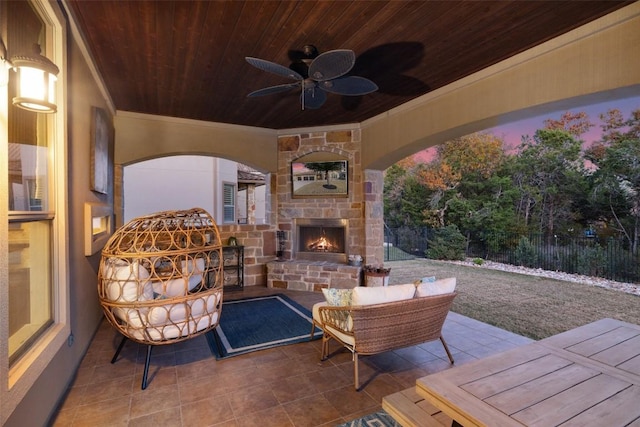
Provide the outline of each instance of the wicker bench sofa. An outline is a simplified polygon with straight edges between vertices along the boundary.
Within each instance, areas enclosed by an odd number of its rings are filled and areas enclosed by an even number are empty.
[[[412,284],[373,288],[357,287],[353,289],[351,298],[341,295],[342,302],[348,305],[330,305],[337,303],[330,298],[326,301],[315,304],[313,308],[313,324],[323,330],[321,360],[326,360],[329,355],[329,341],[333,339],[353,353],[354,367],[354,385],[356,390],[360,390],[358,367],[358,356],[376,354],[439,339],[444,347],[450,362],[455,363],[442,335],[442,328],[455,296],[455,278],[443,279],[447,283],[425,284]],[[348,293],[349,290],[334,291]]]

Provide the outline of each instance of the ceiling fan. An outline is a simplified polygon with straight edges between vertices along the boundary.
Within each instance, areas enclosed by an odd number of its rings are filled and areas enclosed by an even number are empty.
[[[355,55],[353,51],[345,49],[331,50],[319,55],[315,45],[305,45],[302,51],[299,60],[289,68],[273,62],[253,57],[245,57],[247,62],[258,69],[282,76],[296,81],[296,82],[268,87],[251,92],[246,96],[253,97],[268,95],[300,88],[302,108],[318,109],[326,102],[327,92],[340,95],[357,96],[368,94],[378,90],[378,86],[370,80],[363,77],[353,76],[345,76],[355,64]]]

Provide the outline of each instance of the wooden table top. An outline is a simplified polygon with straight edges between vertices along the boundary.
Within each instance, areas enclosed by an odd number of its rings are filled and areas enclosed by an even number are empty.
[[[640,427],[640,326],[611,319],[603,319],[563,333],[483,359],[418,379],[416,391],[427,400],[463,426],[519,426],[608,427],[627,426]]]

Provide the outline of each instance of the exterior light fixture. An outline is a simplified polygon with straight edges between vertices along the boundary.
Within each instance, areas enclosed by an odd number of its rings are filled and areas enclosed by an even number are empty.
[[[33,44],[33,53],[25,55],[16,55],[11,58],[11,63],[17,74],[18,81],[17,88],[17,96],[13,98],[13,104],[17,106],[30,111],[46,113],[54,113],[57,109],[55,102],[55,87],[59,68],[50,60],[41,54],[40,46],[37,44]]]
[[[41,54],[40,46],[37,44],[33,44],[33,50],[31,54],[19,54],[12,57],[10,61],[6,59],[7,53],[4,43],[0,39],[0,59],[7,63],[17,74],[16,95],[13,99],[13,104],[21,108],[31,111],[45,113],[54,113],[57,109],[55,102],[55,86],[59,69],[51,60]]]

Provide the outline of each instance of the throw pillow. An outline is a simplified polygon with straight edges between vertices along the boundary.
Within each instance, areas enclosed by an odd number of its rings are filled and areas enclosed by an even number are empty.
[[[417,285],[421,284],[422,283],[429,283],[437,281],[435,276],[427,276],[429,277],[424,277],[415,281],[414,284]]]
[[[131,261],[130,263],[124,260],[117,260],[107,259],[104,265],[103,279],[107,282],[106,290],[107,298],[112,301],[125,302],[145,301],[153,299],[153,289],[149,280],[150,275],[147,269],[140,265],[138,261]]]
[[[448,278],[437,280],[433,282],[422,283],[416,286],[416,297],[432,296],[437,295],[450,293],[454,292],[456,285],[456,277],[451,277],[453,278]]]
[[[404,300],[413,298],[415,293],[415,285],[411,283],[409,284],[396,285],[377,287],[354,287],[353,292],[352,301],[353,305],[364,305],[377,304]]]
[[[323,288],[322,291],[326,300],[329,305],[334,306],[350,306],[352,302],[352,289],[327,288]]]

